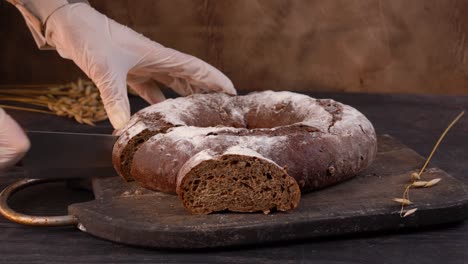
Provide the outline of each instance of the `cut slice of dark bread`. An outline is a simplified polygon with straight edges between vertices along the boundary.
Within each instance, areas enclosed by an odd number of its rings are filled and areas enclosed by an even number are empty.
[[[232,108],[230,99],[232,96],[224,94],[195,94],[187,97],[181,97],[173,99],[168,99],[161,103],[155,104],[141,110],[133,116],[125,128],[114,146],[113,153],[113,161],[114,167],[120,176],[127,181],[133,180],[131,173],[131,168],[134,154],[140,147],[145,142],[154,135],[166,133],[169,129],[179,126],[192,126],[207,127],[221,125],[232,127],[243,127],[241,116],[230,118],[228,110]]]
[[[113,161],[114,167],[120,176],[127,181],[132,181],[133,179],[130,172],[134,154],[144,142],[153,136],[159,133],[164,133],[174,125],[155,118],[150,122],[146,122],[146,120],[137,121],[124,132],[119,138],[113,148]]]
[[[207,214],[220,211],[247,212],[260,212],[268,213],[272,210],[285,211],[294,209],[298,206],[301,194],[298,184],[285,170],[272,161],[262,157],[258,153],[250,154],[254,151],[244,150],[236,153],[228,150],[224,155],[213,155],[206,151],[202,151],[186,162],[181,169],[178,176],[177,193],[183,204],[192,214]]]

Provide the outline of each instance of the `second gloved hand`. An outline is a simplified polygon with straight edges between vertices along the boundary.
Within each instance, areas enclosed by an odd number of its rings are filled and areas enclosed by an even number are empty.
[[[30,143],[24,132],[18,124],[0,107],[0,171],[4,170],[12,166],[22,158],[26,153],[30,147]]]
[[[214,67],[194,57],[163,46],[108,18],[86,4],[80,3],[65,6],[54,12],[48,20],[46,26],[46,36],[48,44],[55,47],[61,56],[72,60],[93,80],[99,89],[110,120],[115,129],[121,129],[130,118],[130,109],[127,94],[127,83],[143,98],[150,103],[157,103],[165,99],[158,87],[156,81],[168,86],[181,95],[204,92],[222,92],[230,94],[236,94],[233,84],[227,77]]]

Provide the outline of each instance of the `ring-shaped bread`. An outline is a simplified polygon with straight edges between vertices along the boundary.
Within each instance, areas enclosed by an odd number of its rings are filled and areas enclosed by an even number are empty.
[[[372,162],[377,152],[376,134],[370,121],[361,113],[353,108],[330,99],[316,99],[298,93],[265,91],[242,96],[231,96],[223,94],[199,94],[172,99],[147,107],[134,115],[115,145],[113,155],[114,166],[119,174],[127,180],[135,179],[145,188],[171,193],[177,193],[185,206],[193,213],[209,213],[213,211],[227,210],[244,212],[259,211],[267,212],[273,208],[284,211],[297,207],[301,191],[305,192],[331,185],[355,176]]]

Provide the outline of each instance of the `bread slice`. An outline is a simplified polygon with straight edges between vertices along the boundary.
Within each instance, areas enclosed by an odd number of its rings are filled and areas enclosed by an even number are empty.
[[[268,213],[272,210],[285,211],[294,209],[298,206],[301,194],[299,187],[295,179],[289,176],[285,170],[272,161],[262,157],[257,153],[248,149],[242,149],[234,147],[222,154],[218,155],[205,151],[200,152],[185,163],[179,172],[177,187],[177,193],[183,204],[192,214],[207,214],[222,211],[245,212],[260,212]]]
[[[113,164],[116,171],[125,181],[133,181],[133,178],[130,173],[132,163],[134,154],[143,143],[153,136],[159,133],[163,133],[173,126],[172,124],[164,122],[165,121],[154,119],[152,123],[138,120],[128,127],[115,143],[113,150]]]

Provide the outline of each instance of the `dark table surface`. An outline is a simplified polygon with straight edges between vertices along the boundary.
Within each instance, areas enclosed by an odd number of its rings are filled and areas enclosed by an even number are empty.
[[[306,241],[301,241],[237,248],[194,251],[171,251],[130,247],[113,243],[95,238],[72,227],[62,227],[48,228],[21,226],[0,218],[0,263],[167,263],[356,263],[468,263],[468,223],[458,223],[421,230],[412,230],[396,233],[384,233]],[[312,96],[323,98],[330,97],[353,106],[364,113],[373,123],[377,132],[390,134],[422,155],[427,156],[441,133],[454,117],[463,109],[468,109],[468,96],[398,95],[342,94],[312,93]],[[12,207],[25,213],[38,214],[66,214],[67,204],[93,199],[92,194],[83,190],[66,188],[65,183],[54,183],[31,188],[18,194],[11,199]],[[449,132],[434,156],[432,164],[443,169],[457,178],[464,184],[468,184],[468,117],[464,117]],[[79,125],[70,120],[40,114],[26,113],[18,111],[8,111],[17,121],[27,129],[77,132],[109,133],[113,130],[108,122],[104,122],[95,127]],[[3,188],[15,179],[15,171],[0,177],[0,187]],[[139,98],[131,98],[133,111],[145,105]]]

